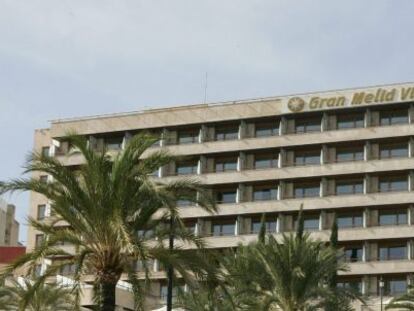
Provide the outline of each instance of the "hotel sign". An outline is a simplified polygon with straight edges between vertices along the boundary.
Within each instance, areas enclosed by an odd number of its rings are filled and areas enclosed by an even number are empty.
[[[387,103],[405,101],[414,101],[414,87],[403,87],[399,88],[390,88],[392,89],[379,88],[368,91],[360,91],[339,96],[338,95],[332,96],[320,96],[300,97],[296,96],[289,99],[287,103],[288,109],[292,112],[300,112],[304,110],[313,110],[344,107],[353,107],[361,105]]]

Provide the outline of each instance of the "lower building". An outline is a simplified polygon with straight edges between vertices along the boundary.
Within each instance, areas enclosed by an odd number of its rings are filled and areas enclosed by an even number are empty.
[[[256,240],[262,214],[266,212],[268,232],[277,236],[294,231],[295,219],[300,206],[304,205],[305,227],[313,237],[328,241],[333,218],[337,217],[339,228],[339,243],[344,248],[350,269],[339,276],[338,286],[352,287],[369,296],[371,306],[365,306],[362,310],[379,310],[379,295],[384,294],[385,301],[406,291],[414,274],[414,82],[388,85],[218,103],[177,107],[136,112],[52,121],[50,128],[35,131],[35,151],[49,154],[68,166],[75,167],[83,164],[83,159],[72,150],[64,135],[72,130],[87,138],[92,148],[115,154],[123,149],[131,136],[147,130],[162,137],[153,150],[165,149],[181,157],[178,161],[159,169],[153,176],[164,180],[174,180],[190,176],[197,178],[208,188],[217,201],[219,210],[218,215],[209,215],[197,206],[191,206],[186,202],[178,202],[181,215],[190,228],[198,235],[204,237],[209,248],[220,250]],[[164,305],[167,286],[165,273],[159,263],[154,261],[152,271],[152,293],[148,300],[148,310],[159,308]],[[37,194],[31,194],[30,215],[40,220],[50,217],[49,202]],[[45,237],[30,227],[27,235],[29,250]],[[38,174],[33,177],[47,181],[49,177]]]
[[[10,246],[14,246],[18,245],[19,233],[19,223],[15,219],[15,206],[7,203],[0,198],[0,246],[8,245]]]

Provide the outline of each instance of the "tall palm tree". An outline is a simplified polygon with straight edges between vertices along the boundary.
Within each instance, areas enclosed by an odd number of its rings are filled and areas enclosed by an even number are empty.
[[[410,311],[414,310],[414,286],[410,286],[408,289],[407,293],[402,295],[398,297],[393,298],[390,302],[386,307],[385,309],[388,310],[403,310]]]
[[[43,283],[36,286],[28,280],[20,282],[13,280],[6,286],[0,287],[0,311],[53,311],[57,310],[62,311],[70,311],[77,310],[77,305],[73,295],[72,290],[64,287],[53,285],[47,285]]]
[[[0,184],[1,191],[30,191],[41,194],[49,200],[52,212],[56,215],[51,223],[43,222],[30,218],[29,224],[47,237],[43,242],[12,265],[6,272],[25,265],[29,266],[28,273],[32,273],[39,262],[47,258],[66,258],[62,260],[54,260],[37,282],[44,281],[48,276],[56,274],[65,265],[72,264],[76,267],[73,278],[78,287],[84,274],[95,274],[94,282],[96,303],[101,311],[113,311],[115,307],[115,291],[118,282],[124,274],[132,285],[134,293],[137,298],[136,309],[143,309],[143,293],[145,289],[131,266],[132,262],[138,260],[143,263],[146,276],[149,272],[147,262],[156,258],[166,267],[174,267],[176,272],[190,283],[196,276],[205,272],[199,261],[203,261],[203,256],[197,256],[197,252],[180,250],[190,244],[202,249],[203,241],[185,228],[176,204],[178,200],[188,200],[211,212],[215,212],[215,205],[211,197],[197,181],[190,179],[168,182],[163,182],[150,177],[153,172],[174,160],[173,156],[165,151],[155,151],[144,157],[144,154],[158,139],[145,134],[135,135],[118,155],[111,157],[103,150],[98,152],[90,147],[86,139],[72,134],[66,137],[74,150],[83,156],[85,163],[74,169],[63,165],[58,159],[34,153],[27,162],[25,173],[49,175],[52,181],[45,183],[35,178],[27,178],[14,180]],[[169,250],[166,241],[173,234],[178,246],[173,250]],[[74,246],[75,253],[68,253],[60,247],[61,243],[68,243]],[[171,218],[174,223],[173,232],[166,224]],[[68,227],[54,226],[59,222],[67,223]]]

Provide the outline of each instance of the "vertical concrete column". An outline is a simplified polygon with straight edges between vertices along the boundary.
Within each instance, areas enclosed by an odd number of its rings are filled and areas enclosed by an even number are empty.
[[[329,121],[329,116],[325,111],[322,116],[321,123],[321,132],[328,131],[329,129],[328,123]]]
[[[286,153],[286,150],[283,148],[281,148],[279,152],[278,161],[278,168],[282,168],[284,165],[284,161]]]
[[[235,235],[237,236],[243,234],[243,217],[239,216],[237,216],[236,220],[235,231]]]
[[[241,171],[245,169],[246,155],[244,152],[240,152],[237,160],[237,171]]]
[[[277,200],[283,200],[284,198],[285,181],[280,181],[278,186],[277,193]]]
[[[410,260],[414,257],[412,257],[412,253],[413,241],[412,240],[408,240],[407,243],[407,259]]]
[[[409,171],[408,176],[408,191],[412,191],[413,189],[414,180],[414,176],[412,175],[414,175],[413,171]]]
[[[167,145],[168,143],[168,130],[165,128],[163,128],[161,135],[159,144],[160,144],[161,147],[163,147]]]
[[[367,194],[371,192],[370,185],[371,184],[370,181],[370,176],[367,174],[364,175],[363,184],[363,194]]]
[[[321,149],[320,164],[322,165],[326,163],[329,163],[329,153],[328,146],[324,144]]]
[[[159,272],[160,270],[160,263],[158,259],[155,259],[154,262],[154,267],[153,265],[154,272]]]
[[[408,119],[410,124],[414,123],[414,105],[411,103],[408,110]]]
[[[97,150],[98,148],[98,141],[94,136],[90,135],[88,138],[87,142],[88,146],[91,150]]]
[[[205,171],[206,166],[207,162],[207,158],[203,155],[201,155],[199,161],[198,160],[197,173],[198,175],[203,174]]]
[[[50,148],[49,155],[50,157],[54,157],[56,154],[57,149],[60,147],[60,142],[58,140],[52,139],[51,147]]]
[[[407,221],[408,225],[413,225],[413,218],[414,208],[412,204],[410,204],[408,208],[407,215]]]
[[[239,184],[237,188],[236,199],[236,203],[238,203],[243,202],[243,198],[245,187],[243,184]]]
[[[366,128],[371,126],[371,111],[368,107],[365,112],[364,123],[364,127]]]
[[[366,228],[370,226],[370,212],[369,208],[365,208],[363,212],[363,228]]]
[[[413,157],[414,153],[414,138],[412,137],[410,137],[408,143],[408,156],[409,158]],[[413,122],[414,124],[414,119]]]
[[[284,218],[283,214],[279,213],[276,220],[276,233],[281,233],[283,229],[283,216]]]
[[[242,120],[241,121],[239,126],[238,139],[240,140],[246,137],[246,132],[247,126],[246,121]]]
[[[363,295],[367,295],[369,292],[369,277],[366,275],[365,274],[362,278],[362,293]]]
[[[199,136],[198,138],[198,142],[201,143],[205,142],[207,140],[206,137],[207,139],[208,130],[207,126],[204,124],[202,124],[200,128]]]
[[[129,132],[125,132],[121,146],[121,148],[123,151],[126,147],[128,143],[132,137],[132,134]]]
[[[325,229],[325,226],[324,226],[326,218],[327,214],[326,216],[326,212],[327,211],[323,210],[320,212],[319,221],[319,230],[321,231]]]
[[[323,197],[328,195],[328,181],[326,177],[322,177],[321,179],[320,186],[320,197]]]
[[[371,143],[370,141],[366,141],[364,145],[364,161],[369,161],[371,157],[370,154],[371,156]]]
[[[280,120],[279,133],[279,135],[285,135],[287,132],[287,120],[285,116],[282,116]]]
[[[362,261],[364,262],[368,262],[369,260],[369,243],[366,241],[364,241],[363,248]]]

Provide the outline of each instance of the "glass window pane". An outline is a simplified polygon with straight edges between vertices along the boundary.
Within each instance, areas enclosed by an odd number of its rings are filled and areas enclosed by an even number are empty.
[[[255,133],[255,137],[262,137],[275,136],[279,134],[279,124],[275,122],[276,123],[266,124],[256,124]]]
[[[199,134],[198,131],[193,131],[195,132],[179,132],[178,135],[178,143],[181,144],[185,144],[198,143],[198,138]]]
[[[319,230],[319,217],[314,218],[304,219],[304,229],[307,230]]]
[[[231,191],[227,192],[221,192],[217,194],[217,201],[220,203],[235,203],[236,201],[236,191]]]

